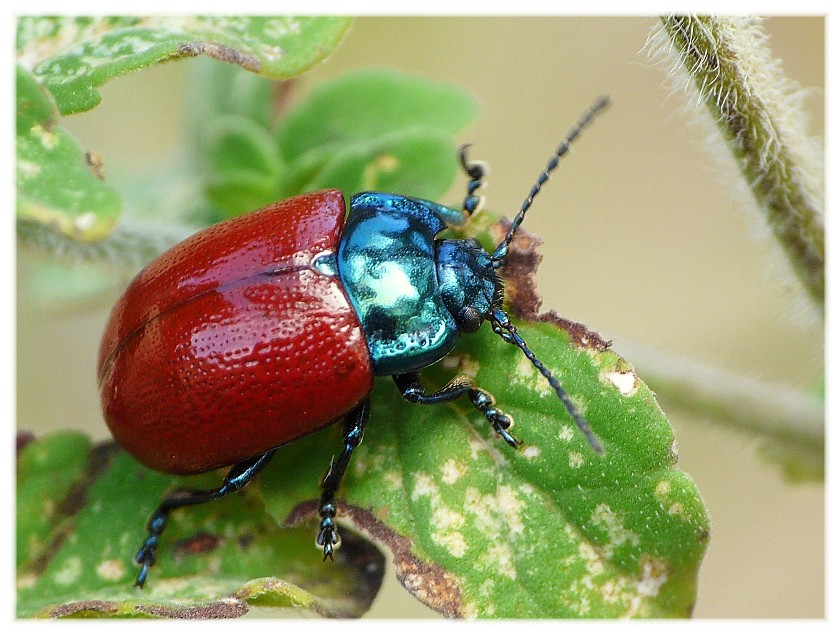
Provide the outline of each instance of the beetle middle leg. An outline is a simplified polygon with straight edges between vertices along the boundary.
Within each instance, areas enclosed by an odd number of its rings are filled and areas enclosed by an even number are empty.
[[[392,376],[403,397],[410,402],[430,405],[452,401],[464,395],[469,397],[474,407],[482,412],[495,431],[513,448],[521,443],[507,432],[512,423],[512,418],[507,414],[494,406],[494,400],[491,394],[477,386],[470,377],[458,376],[438,391],[428,393],[422,385],[419,372],[411,372]]]
[[[316,545],[323,549],[324,561],[328,558],[333,559],[333,553],[340,545],[340,538],[334,520],[337,509],[335,499],[335,495],[348,466],[353,452],[362,441],[365,426],[370,416],[370,399],[367,398],[345,417],[344,434],[344,448],[337,458],[332,459],[328,470],[321,481],[322,493],[319,506],[319,514],[321,521],[316,539]]]
[[[251,481],[256,474],[263,469],[274,453],[273,449],[250,459],[238,463],[231,468],[219,489],[201,490],[185,490],[163,500],[152,515],[147,524],[149,535],[135,557],[135,561],[142,566],[134,586],[143,587],[150,568],[156,561],[156,551],[159,539],[166,525],[169,514],[174,510],[186,506],[197,505],[217,499],[229,493],[238,491]]]

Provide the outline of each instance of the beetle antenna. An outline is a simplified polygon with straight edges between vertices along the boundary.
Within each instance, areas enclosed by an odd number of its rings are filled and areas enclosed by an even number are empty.
[[[564,141],[560,144],[533,186],[512,223],[504,240],[498,245],[493,254],[491,260],[494,268],[498,268],[504,263],[509,251],[509,246],[516,232],[524,219],[525,214],[531,206],[534,198],[548,179],[550,174],[558,165],[560,158],[567,153],[572,142],[574,142],[581,132],[594,118],[597,114],[609,105],[610,99],[606,96],[601,96],[587,111],[570,131]]]
[[[544,364],[533,353],[519,334],[506,313],[501,309],[497,307],[492,310],[490,318],[494,332],[499,335],[507,342],[517,346],[547,380],[581,431],[586,437],[589,444],[596,453],[605,454],[602,444],[588,422],[580,413],[568,394]]]

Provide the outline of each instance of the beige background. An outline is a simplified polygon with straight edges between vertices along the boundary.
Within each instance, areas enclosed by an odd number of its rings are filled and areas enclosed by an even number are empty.
[[[622,342],[638,343],[689,356],[737,372],[802,388],[811,387],[822,371],[823,341],[819,321],[811,317],[782,260],[775,254],[733,178],[723,148],[705,143],[705,132],[685,115],[683,94],[670,95],[663,70],[650,66],[642,49],[655,20],[644,18],[366,18],[358,20],[335,56],[310,73],[311,80],[337,75],[348,68],[386,64],[466,87],[480,100],[483,115],[459,140],[475,142],[473,155],[491,163],[487,206],[513,214],[557,142],[597,94],[610,93],[615,105],[582,139],[536,202],[526,226],[546,239],[539,278],[546,305],[599,331],[622,353]],[[755,440],[672,411],[683,468],[694,476],[714,519],[710,549],[702,568],[696,617],[822,617],[824,609],[824,488],[816,485],[791,486],[757,457]],[[93,365],[107,307],[63,312],[36,311],[18,303],[18,425],[39,430],[68,427],[85,428],[99,438],[108,434],[99,416]],[[101,107],[67,121],[84,145],[103,154],[107,169],[131,169],[163,157],[177,143],[181,77],[188,62],[177,62],[117,80],[104,87]],[[766,22],[773,51],[789,75],[810,90],[807,99],[814,134],[823,134],[824,21],[820,18],[773,18]],[[431,614],[391,580],[370,614],[377,616],[423,616]],[[464,185],[460,180],[445,202],[460,202]]]

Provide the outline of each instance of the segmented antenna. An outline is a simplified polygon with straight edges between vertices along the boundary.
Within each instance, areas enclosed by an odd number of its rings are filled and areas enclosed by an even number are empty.
[[[564,141],[560,144],[533,186],[513,221],[504,240],[498,245],[493,254],[491,260],[494,268],[500,267],[504,262],[508,254],[510,244],[516,232],[524,219],[525,214],[531,206],[534,198],[548,179],[550,174],[557,166],[561,157],[568,152],[570,145],[578,137],[580,133],[594,118],[599,112],[608,106],[610,102],[609,97],[603,95],[595,102],[570,131]]]
[[[604,454],[603,446],[588,422],[579,412],[567,393],[542,362],[533,353],[522,338],[504,311],[497,307],[492,312],[490,319],[494,332],[499,335],[507,342],[517,346],[546,379],[562,402],[580,430],[585,436],[592,449],[599,454]]]

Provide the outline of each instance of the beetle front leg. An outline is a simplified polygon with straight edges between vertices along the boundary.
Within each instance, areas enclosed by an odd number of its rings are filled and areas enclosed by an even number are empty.
[[[254,458],[238,463],[231,468],[220,487],[216,489],[198,491],[192,490],[183,491],[163,500],[147,523],[147,528],[149,535],[136,555],[134,560],[142,566],[134,585],[142,588],[145,583],[149,571],[156,561],[156,551],[160,537],[166,525],[169,514],[177,508],[205,503],[241,489],[266,465],[275,451],[271,450]]]
[[[464,200],[462,208],[465,213],[470,216],[478,210],[483,205],[483,197],[475,194],[476,191],[483,186],[483,179],[486,175],[487,171],[486,165],[480,161],[469,161],[467,157],[467,151],[470,145],[466,144],[460,147],[459,152],[459,160],[462,167],[470,180],[467,186],[467,194]]]
[[[403,397],[410,402],[429,405],[452,401],[463,395],[467,395],[475,408],[482,412],[495,431],[512,447],[516,447],[521,443],[507,432],[513,421],[510,416],[494,406],[494,399],[490,393],[476,386],[473,380],[465,376],[456,377],[437,392],[427,393],[422,385],[419,372],[413,372],[392,376]]]
[[[370,415],[370,401],[367,397],[363,402],[354,409],[345,419],[344,436],[344,447],[338,457],[331,460],[330,466],[321,483],[322,491],[319,507],[319,514],[321,521],[315,544],[323,550],[324,561],[328,558],[333,559],[333,553],[340,545],[340,538],[334,520],[337,509],[335,499],[335,495],[348,466],[353,452],[362,441],[365,427]]]

